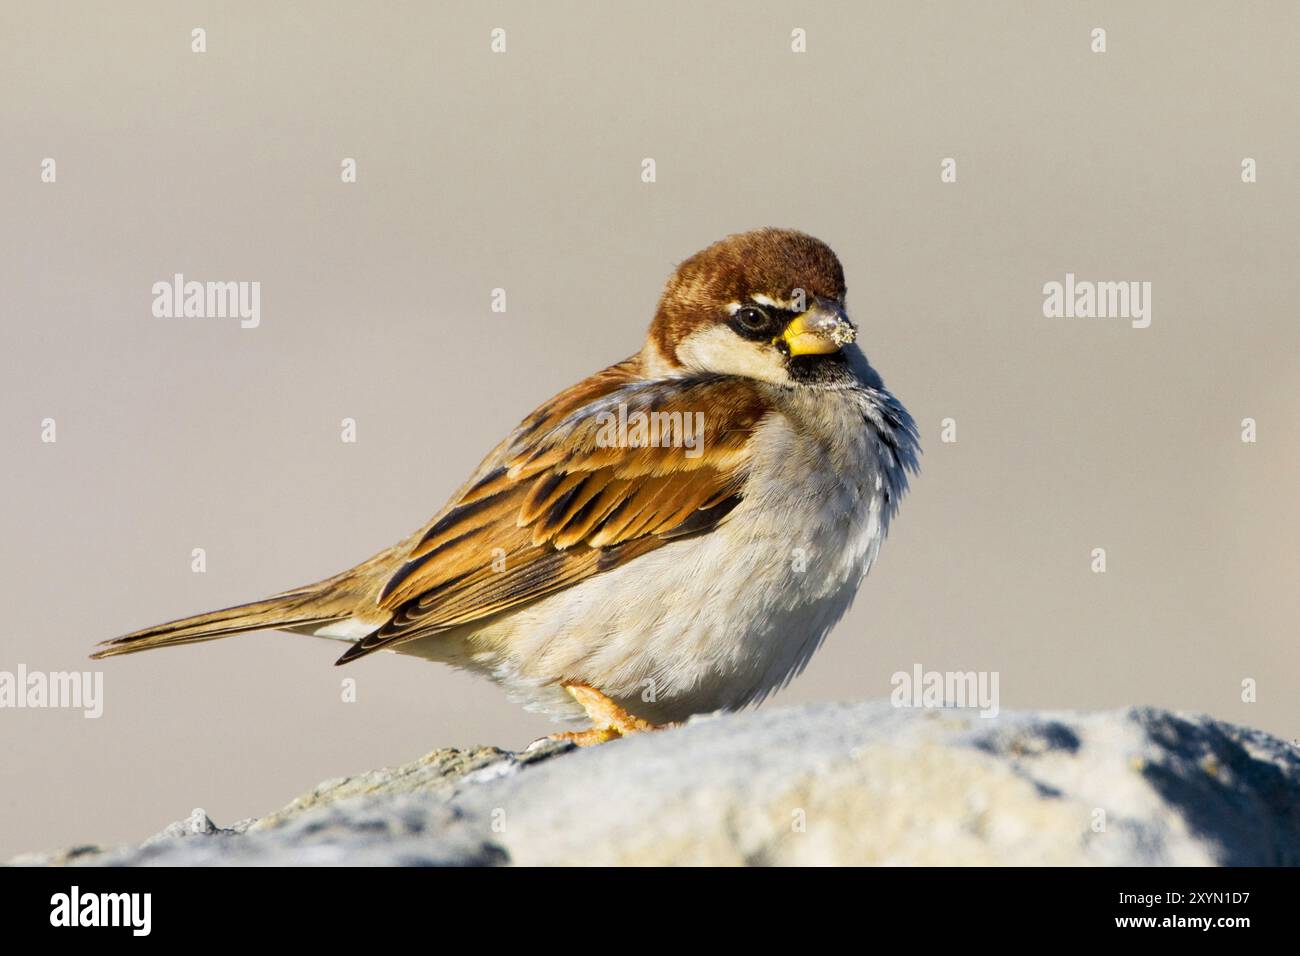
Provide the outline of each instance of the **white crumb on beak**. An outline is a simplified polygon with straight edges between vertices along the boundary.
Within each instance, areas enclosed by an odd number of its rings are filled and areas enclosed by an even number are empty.
[[[854,326],[841,316],[834,314],[821,314],[810,324],[809,331],[826,336],[837,346],[841,347],[856,341],[856,330]]]
[[[830,331],[831,337],[835,344],[842,347],[855,341],[856,337],[856,331],[854,327],[846,321],[837,321],[834,326]]]

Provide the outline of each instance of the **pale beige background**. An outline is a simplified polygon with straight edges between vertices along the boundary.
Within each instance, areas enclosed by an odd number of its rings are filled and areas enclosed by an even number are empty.
[[[1298,618],[1300,299],[1300,60],[1295,55],[1300,10],[1294,3],[556,4],[56,4],[2,0],[0,14],[0,249],[3,607],[0,668],[83,669],[92,642],[166,618],[260,596],[343,569],[421,524],[508,428],[548,394],[637,349],[663,279],[676,261],[726,233],[768,224],[800,227],[829,241],[843,259],[866,350],[921,424],[923,470],[860,600],[783,702],[885,696],[896,669],[997,669],[1005,708],[1105,708],[1138,703],[1201,710],[1293,738],[1300,733]],[[336,644],[271,633],[106,662],[106,714],[0,710],[0,854],[83,841],[139,838],[201,805],[221,823],[272,809],[323,778],[410,759],[438,745],[521,745],[551,729],[487,684],[440,667],[387,655],[335,670]],[[1043,319],[1041,286],[1070,270],[1084,278],[1153,281],[1154,324],[1142,332],[1121,321]],[[152,318],[150,285],[172,275],[262,282],[262,326]],[[509,53],[487,52],[493,26],[508,28]],[[340,184],[339,162],[357,157],[361,182]],[[1240,183],[1241,157],[1259,160],[1259,184]],[[1107,27],[1110,52],[1089,52],[1089,30]],[[959,183],[939,183],[942,157],[958,158]],[[1109,573],[1090,573],[1090,549],[1108,548]],[[191,27],[207,28],[209,52],[189,53]],[[494,286],[508,288],[508,314],[487,310]],[[339,442],[341,418],[358,419],[359,443]],[[1238,440],[1243,416],[1259,420],[1258,444]],[[793,27],[808,30],[809,53],[788,52]],[[658,160],[658,183],[638,181],[643,156]],[[38,181],[44,156],[57,158],[58,184]],[[207,548],[208,573],[190,573],[191,548]],[[342,677],[359,681],[359,702],[340,703]],[[45,416],[58,419],[57,445],[38,441]],[[939,422],[956,418],[959,442],[940,444]],[[1259,680],[1258,703],[1239,701],[1246,677]]]

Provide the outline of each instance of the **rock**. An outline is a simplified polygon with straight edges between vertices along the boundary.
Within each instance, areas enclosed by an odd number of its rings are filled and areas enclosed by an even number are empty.
[[[698,719],[681,728],[580,750],[554,743],[517,754],[490,748],[436,751],[408,765],[327,782],[273,814],[220,829],[201,810],[135,848],[81,848],[14,860],[19,864],[120,865],[539,864],[1300,865],[1300,752],[1267,734],[1202,717],[1148,709],[1095,713],[1012,713],[985,720],[970,710],[898,710],[885,702],[788,708]]]

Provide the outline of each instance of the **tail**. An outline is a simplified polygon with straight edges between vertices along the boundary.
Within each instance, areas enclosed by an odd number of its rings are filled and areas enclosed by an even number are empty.
[[[285,593],[263,600],[175,620],[133,632],[98,644],[102,649],[92,654],[93,660],[158,648],[203,642],[245,632],[267,629],[295,628],[338,621],[351,616],[350,610],[317,585]]]

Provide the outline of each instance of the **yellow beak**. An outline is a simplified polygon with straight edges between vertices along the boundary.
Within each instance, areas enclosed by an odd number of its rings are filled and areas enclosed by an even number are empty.
[[[814,308],[794,318],[788,325],[780,337],[787,345],[791,356],[833,353],[856,339],[856,329],[842,315]]]

